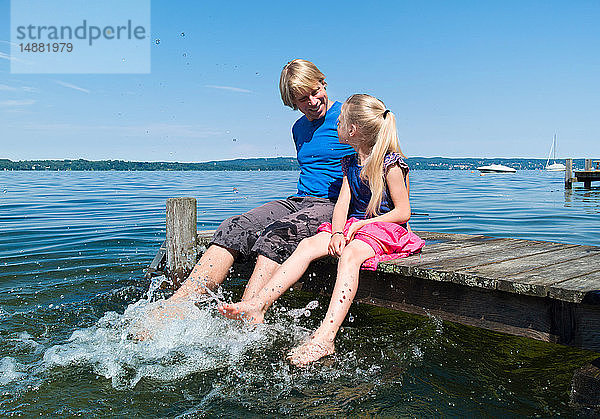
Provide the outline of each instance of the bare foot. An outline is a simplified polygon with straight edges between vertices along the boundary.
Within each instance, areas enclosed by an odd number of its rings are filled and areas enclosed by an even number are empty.
[[[305,367],[309,364],[335,352],[335,348],[332,342],[318,340],[313,335],[313,337],[301,345],[293,349],[288,355],[288,361],[293,365],[300,367]]]
[[[261,309],[262,304],[258,303],[253,303],[251,299],[248,301],[243,301],[233,304],[224,304],[218,307],[218,311],[227,318],[234,319],[243,320],[256,324],[264,322],[264,314]]]

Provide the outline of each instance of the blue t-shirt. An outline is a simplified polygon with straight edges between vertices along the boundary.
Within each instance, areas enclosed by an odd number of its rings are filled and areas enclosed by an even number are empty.
[[[360,173],[362,169],[358,162],[358,154],[353,155],[343,158],[341,162],[343,173],[347,176],[351,194],[351,199],[348,214],[348,218],[354,217],[358,219],[366,219],[366,211],[372,194],[368,184],[360,178]],[[387,174],[388,169],[394,165],[398,165],[403,171],[405,184],[406,182],[406,177],[409,171],[408,165],[404,162],[400,154],[396,153],[389,153],[384,157],[383,168],[383,174]],[[378,214],[383,214],[391,211],[394,207],[387,184],[385,181],[382,199]]]
[[[297,186],[298,190],[297,196],[309,196],[327,198],[337,200],[342,183],[343,175],[341,168],[341,158],[347,155],[355,153],[354,149],[348,145],[339,143],[337,131],[337,123],[342,104],[336,100],[324,117],[310,122],[305,115],[298,119],[291,129],[297,152],[297,158],[300,168],[300,173]]]

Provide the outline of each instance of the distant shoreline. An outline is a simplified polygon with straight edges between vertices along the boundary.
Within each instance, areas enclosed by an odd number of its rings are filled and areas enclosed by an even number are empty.
[[[278,157],[276,158],[258,158],[240,159],[194,163],[162,162],[148,162],[113,160],[103,160],[97,161],[80,159],[74,160],[32,160],[14,161],[7,159],[0,159],[0,170],[5,171],[298,171],[299,167],[295,157]],[[505,158],[492,159],[488,158],[452,158],[434,157],[430,158],[418,157],[413,157],[405,159],[412,170],[474,170],[480,166],[498,163],[520,170],[536,170],[543,169],[547,159]],[[584,159],[573,159],[573,167],[583,167]],[[564,159],[556,161],[564,164]]]

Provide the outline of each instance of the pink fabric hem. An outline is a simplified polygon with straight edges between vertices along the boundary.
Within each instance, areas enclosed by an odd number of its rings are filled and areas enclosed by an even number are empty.
[[[362,264],[361,269],[368,270],[376,270],[379,262],[392,260],[409,256],[416,253],[420,252],[425,244],[424,240],[414,233],[407,230],[398,224],[386,222],[374,222],[364,226],[355,234],[354,238],[362,241],[370,245],[375,252],[375,256],[368,259]],[[331,223],[322,223],[317,230],[332,233],[332,228]],[[360,220],[354,218],[349,218],[344,227],[344,234],[346,234],[350,225]]]

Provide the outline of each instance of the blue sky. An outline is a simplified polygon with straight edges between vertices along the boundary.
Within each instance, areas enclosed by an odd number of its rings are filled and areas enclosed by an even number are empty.
[[[329,97],[342,101],[352,93],[369,93],[383,100],[397,116],[402,147],[407,156],[546,158],[554,132],[558,134],[558,157],[600,157],[600,1],[400,1],[299,3],[234,1],[214,2],[153,0],[151,12],[151,74],[10,74],[10,1],[0,0],[0,159],[111,159],[191,162],[237,158],[288,156],[295,155],[289,128],[301,114],[283,106],[278,91],[279,74],[285,62],[298,57],[314,61],[327,76]]]

